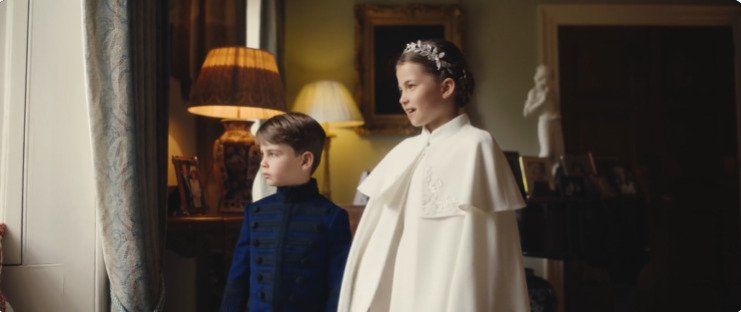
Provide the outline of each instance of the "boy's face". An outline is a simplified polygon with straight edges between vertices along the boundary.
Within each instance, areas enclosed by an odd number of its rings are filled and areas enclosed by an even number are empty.
[[[292,147],[286,144],[274,144],[267,142],[261,142],[260,147],[262,154],[261,166],[262,174],[268,185],[275,186],[281,186],[300,185],[309,181],[311,174],[311,169],[313,162],[313,154],[307,151],[298,155]]]

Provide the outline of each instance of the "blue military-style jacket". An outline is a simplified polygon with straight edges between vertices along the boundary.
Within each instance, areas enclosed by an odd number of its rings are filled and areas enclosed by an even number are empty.
[[[338,296],[344,268],[351,241],[351,237],[347,212],[319,194],[315,180],[311,179],[306,185],[279,187],[277,193],[246,206],[244,213],[244,219],[236,246],[221,306],[221,311],[244,311],[248,305],[250,312],[265,311],[336,311]]]

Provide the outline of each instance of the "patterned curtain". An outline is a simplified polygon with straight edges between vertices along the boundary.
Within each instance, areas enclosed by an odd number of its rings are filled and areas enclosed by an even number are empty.
[[[84,0],[85,56],[97,195],[98,225],[110,290],[110,310],[115,311],[164,311],[164,285],[162,271],[162,222],[164,214],[162,164],[157,155],[162,129],[158,125],[157,88],[157,78],[156,49],[152,29],[157,20],[156,5],[161,1],[131,0]]]

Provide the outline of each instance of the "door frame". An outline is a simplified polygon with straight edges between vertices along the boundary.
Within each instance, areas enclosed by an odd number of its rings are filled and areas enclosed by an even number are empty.
[[[678,5],[588,5],[553,4],[551,5],[539,5],[537,9],[537,35],[539,62],[547,65],[551,68],[554,79],[554,84],[557,94],[561,94],[559,80],[558,26],[564,26],[732,26],[732,34],[735,48],[734,55],[734,63],[737,139],[741,138],[741,7],[736,5],[722,6]],[[556,291],[559,302],[564,302],[564,277],[563,262],[556,260],[546,260],[544,264],[544,278],[551,282]],[[741,142],[738,143],[737,158],[739,181],[739,199],[741,203]],[[563,311],[563,305],[559,305],[559,311]],[[738,236],[741,240],[741,231]]]

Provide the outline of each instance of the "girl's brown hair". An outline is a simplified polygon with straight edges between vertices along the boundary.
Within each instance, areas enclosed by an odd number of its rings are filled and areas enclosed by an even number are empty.
[[[423,55],[417,51],[408,49],[399,56],[396,63],[397,66],[407,62],[412,62],[422,65],[426,72],[435,76],[441,81],[447,78],[451,78],[455,83],[455,102],[458,107],[462,107],[469,103],[473,94],[475,86],[475,81],[461,50],[451,42],[443,39],[418,40],[417,42],[423,46],[428,45],[439,53],[444,53],[444,55],[440,60],[444,62],[439,69],[437,64],[433,58],[428,55]]]

